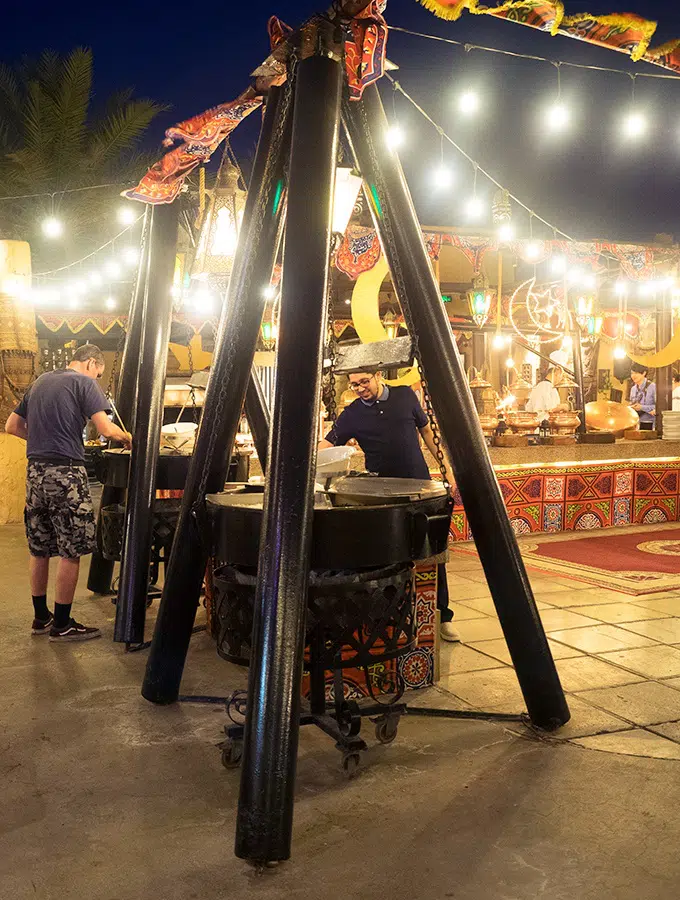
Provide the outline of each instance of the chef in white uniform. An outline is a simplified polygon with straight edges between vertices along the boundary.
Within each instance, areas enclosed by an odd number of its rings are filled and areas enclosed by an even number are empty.
[[[539,422],[543,422],[551,412],[568,411],[568,404],[562,404],[557,389],[563,378],[563,370],[559,367],[550,367],[544,377],[532,390],[526,404],[526,411],[537,413],[539,417]]]

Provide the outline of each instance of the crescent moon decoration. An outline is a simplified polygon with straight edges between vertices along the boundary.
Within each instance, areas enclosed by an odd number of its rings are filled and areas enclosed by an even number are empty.
[[[351,300],[351,311],[353,324],[361,343],[370,343],[388,339],[379,314],[379,294],[382,283],[389,270],[383,253],[373,268],[359,275],[355,283]],[[420,382],[420,376],[416,367],[411,367],[403,371],[402,375],[395,379],[385,379],[386,383],[393,386],[405,385],[411,386]]]
[[[523,308],[537,331],[536,336],[540,343],[549,343],[564,334],[566,321],[563,301],[554,293],[553,286],[544,291],[537,291],[533,289],[537,280],[533,277],[518,286],[513,293],[510,299],[508,311],[510,322],[514,330],[521,338],[525,336],[518,326],[515,319],[515,306]],[[551,326],[556,315],[557,321],[556,326]],[[541,334],[548,336],[542,339]]]

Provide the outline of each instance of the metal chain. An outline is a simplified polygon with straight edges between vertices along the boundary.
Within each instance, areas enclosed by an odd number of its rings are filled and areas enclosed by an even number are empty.
[[[443,446],[432,404],[419,346],[418,335],[414,325],[402,269],[398,255],[396,253],[390,261],[390,270],[397,297],[401,306],[412,343],[412,347],[422,387],[424,404],[433,434],[433,442],[437,451],[436,456],[444,486],[446,487],[450,503],[453,503],[452,486],[449,482]],[[376,153],[364,103],[360,100],[358,104],[361,111],[363,130],[367,142],[374,177],[382,209],[382,220],[389,243],[394,248],[395,241],[391,218],[391,210],[386,198],[387,194],[378,157]]]
[[[121,331],[115,353],[114,359],[109,376],[106,392],[108,396],[113,396],[113,387],[119,372],[120,364],[128,330],[130,325],[130,318],[133,302],[138,287],[137,283],[140,276],[140,267],[143,262],[149,228],[147,224],[142,230],[142,234],[136,276],[134,281],[129,303],[127,314],[127,328],[121,324]]]
[[[337,419],[337,408],[335,368],[337,359],[337,339],[335,335],[332,296],[331,291],[329,286],[328,295],[327,315],[328,333],[328,349],[330,362],[328,388],[328,402],[327,406],[328,420],[334,424]]]
[[[290,55],[288,61],[288,72],[276,128],[273,132],[260,189],[268,197],[273,189],[274,175],[274,162],[277,158],[288,125],[289,113],[292,102],[297,62],[297,54],[295,50]],[[231,399],[231,387],[224,379],[219,386],[214,413],[211,420],[206,455],[196,497],[193,508],[194,515],[198,514],[203,504],[211,464],[220,436],[220,430],[218,426],[222,418],[222,413],[228,398]],[[246,283],[250,282],[257,254],[255,248],[249,247],[247,251],[242,279]],[[254,220],[251,227],[257,234],[261,232],[266,212],[266,204],[261,203],[256,207]],[[215,345],[215,350],[220,344],[227,317],[222,313]],[[251,190],[257,190],[257,185],[251,185]],[[283,170],[287,175],[287,166]]]

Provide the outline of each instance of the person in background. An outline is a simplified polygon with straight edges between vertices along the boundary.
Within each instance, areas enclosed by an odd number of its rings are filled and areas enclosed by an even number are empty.
[[[672,411],[680,411],[680,373],[674,373],[673,378],[672,405]]]
[[[568,404],[561,402],[557,389],[563,378],[563,370],[559,367],[551,367],[545,373],[543,377],[533,388],[526,403],[526,411],[537,413],[539,417],[539,424],[546,420],[551,412],[568,411]]]
[[[646,367],[634,362],[631,367],[631,379],[633,383],[630,394],[629,405],[639,414],[640,430],[653,430],[655,425],[656,411],[656,385],[648,380],[647,375],[648,371]]]
[[[97,345],[85,344],[77,349],[68,368],[42,374],[29,388],[14,412],[10,414],[5,427],[6,432],[27,441],[27,468],[25,524],[30,556],[29,573],[34,611],[32,635],[49,634],[49,640],[57,642],[83,641],[101,636],[99,629],[80,624],[70,616],[79,573],[80,557],[91,553],[95,546],[96,525],[84,461],[83,429],[90,418],[100,434],[131,447],[131,435],[114,425],[107,416],[109,404],[98,382],[104,371],[104,357]],[[58,555],[54,614],[49,611],[47,604],[49,560]]]
[[[419,434],[432,455],[438,458],[432,429],[414,391],[408,386],[389,386],[383,383],[381,373],[358,372],[349,375],[349,387],[358,397],[340,414],[325,439],[318,444],[319,449],[346,444],[352,439],[356,440],[364,453],[367,470],[382,477],[407,478],[430,480],[430,473],[420,445]],[[438,565],[437,605],[440,612],[440,637],[450,642],[460,641],[460,635],[452,624],[453,613],[450,608],[445,562]],[[453,477],[447,465],[447,479],[453,484]]]

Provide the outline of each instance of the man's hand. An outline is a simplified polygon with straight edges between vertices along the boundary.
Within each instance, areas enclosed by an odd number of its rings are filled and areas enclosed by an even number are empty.
[[[634,403],[636,404],[632,404],[632,409],[639,412],[642,410],[642,407],[640,403]]]
[[[21,439],[26,440],[28,435],[26,421],[16,413],[12,412],[8,418],[5,427],[5,432]]]
[[[120,439],[124,446],[126,450],[131,450],[132,444],[132,434],[126,431],[122,431],[122,436]]]

